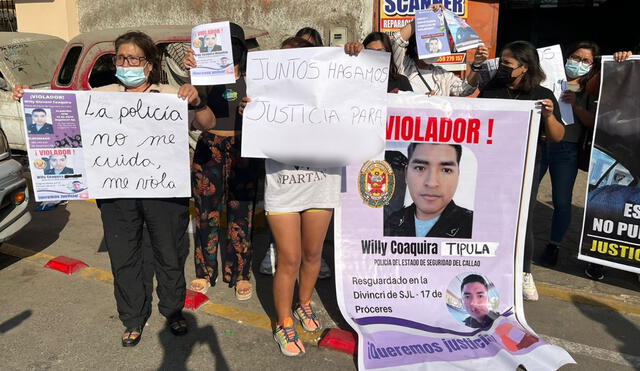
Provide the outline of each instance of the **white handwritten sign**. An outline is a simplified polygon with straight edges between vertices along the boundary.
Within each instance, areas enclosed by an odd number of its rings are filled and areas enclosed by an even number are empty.
[[[141,94],[127,93],[85,92],[77,94],[77,100],[84,151],[85,165],[91,195],[95,198],[142,197],[190,197],[187,112],[187,103],[173,94]]]
[[[373,157],[383,148],[386,118],[386,97],[390,53],[365,50],[357,56],[347,56],[342,48],[300,48],[254,52],[249,53],[247,67],[247,94],[252,100],[245,109],[243,118],[242,157],[270,158],[289,164],[323,164],[340,165]]]
[[[549,47],[537,48],[542,69],[545,72],[546,78],[541,84],[543,86],[551,90],[554,94],[559,103],[560,110],[563,121],[566,125],[574,123],[573,111],[571,105],[560,100],[563,91],[567,89],[567,82],[562,53],[560,45],[554,45]]]
[[[190,184],[187,103],[173,94],[145,93],[119,93],[90,91],[52,92],[28,90],[23,98],[23,106],[28,108],[25,112],[30,113],[30,119],[25,118],[26,126],[37,121],[37,116],[44,117],[50,127],[42,134],[33,129],[28,135],[29,155],[36,199],[40,201],[55,200],[122,198],[190,197]]]

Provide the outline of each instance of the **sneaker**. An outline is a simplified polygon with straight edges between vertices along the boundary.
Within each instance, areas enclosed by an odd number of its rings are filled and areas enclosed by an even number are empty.
[[[538,301],[539,297],[532,274],[530,273],[523,273],[523,284],[522,288],[523,292],[523,299],[527,301]]]
[[[277,326],[273,334],[274,339],[279,346],[282,353],[287,356],[296,356],[305,353],[304,345],[299,338],[296,330],[293,324],[293,320],[289,317],[284,320],[282,325]]]
[[[547,245],[547,246],[540,258],[541,265],[548,267],[552,267],[556,265],[558,259],[559,249],[557,245],[551,243]]]
[[[594,280],[598,281],[603,279],[604,277],[603,268],[601,265],[593,263],[589,263],[585,271],[586,276],[591,279]]]
[[[306,331],[313,332],[317,331],[321,329],[321,325],[319,320],[317,316],[313,310],[311,306],[311,302],[310,301],[304,304],[297,304],[294,310],[294,317],[299,320],[302,326]]]
[[[260,265],[259,271],[263,274],[270,275],[274,275],[275,273],[276,259],[277,261],[276,251],[273,243],[270,243],[269,247]]]
[[[326,262],[324,258],[321,259],[321,264],[320,271],[318,277],[318,279],[323,279],[330,278],[331,276],[331,269]]]

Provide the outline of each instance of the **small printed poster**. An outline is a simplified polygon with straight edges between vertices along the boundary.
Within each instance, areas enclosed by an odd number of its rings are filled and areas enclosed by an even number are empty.
[[[197,67],[190,69],[192,85],[218,85],[236,82],[235,76],[229,22],[218,22],[196,26],[192,30],[191,47],[195,54]]]

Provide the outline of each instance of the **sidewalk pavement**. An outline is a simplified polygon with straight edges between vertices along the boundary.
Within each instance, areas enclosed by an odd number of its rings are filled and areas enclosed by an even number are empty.
[[[121,332],[113,300],[109,262],[102,240],[102,227],[97,206],[92,202],[72,202],[50,211],[33,213],[33,221],[9,242],[0,246],[0,253],[24,259],[16,263],[9,261],[10,268],[0,265],[0,274],[24,277],[30,288],[22,294],[35,308],[37,298],[28,298],[30,293],[45,291],[50,276],[54,287],[57,281],[70,282],[66,288],[53,290],[46,295],[63,298],[67,292],[75,292],[71,304],[78,306],[85,305],[88,298],[96,297],[93,291],[102,293],[96,305],[103,312],[111,313],[111,320],[105,325],[109,343]],[[566,302],[590,304],[625,313],[640,315],[640,285],[635,274],[609,269],[605,271],[606,277],[601,283],[586,279],[583,273],[586,263],[576,260],[580,235],[586,174],[580,172],[574,193],[573,221],[562,248],[559,265],[554,270],[534,266],[534,276],[543,299],[558,299]],[[254,237],[253,277],[254,297],[247,301],[236,301],[233,290],[221,281],[207,292],[210,302],[193,313],[192,323],[220,323],[231,331],[242,332],[242,323],[261,330],[242,340],[260,344],[260,351],[271,352],[277,351],[269,338],[274,314],[271,288],[272,278],[258,273],[259,264],[268,246],[268,235],[263,223],[262,228],[257,230]],[[326,327],[348,328],[339,311],[335,294],[335,282],[332,278],[319,281],[313,300]],[[538,254],[545,247],[551,220],[549,177],[542,181],[535,217]],[[39,273],[48,259],[59,254],[82,260],[90,266],[77,274],[81,279],[71,279],[56,272]],[[313,346],[312,357],[321,369],[322,359],[330,359],[334,368],[351,370],[355,364],[350,356],[334,356]],[[195,277],[193,266],[193,248],[187,264],[187,283]],[[82,315],[65,307],[66,303],[52,303],[53,308],[75,315]],[[324,252],[328,264],[333,267],[333,252],[329,244]],[[303,340],[310,344],[317,342],[319,335],[304,333]],[[150,321],[153,326],[163,326],[154,306],[154,315]],[[81,332],[59,333],[61,341],[68,337],[84,336]],[[194,345],[182,345],[188,358]],[[46,283],[32,278],[39,274],[47,279]],[[200,344],[214,349],[220,344]],[[81,285],[84,279],[92,282],[85,286]],[[211,331],[197,327],[195,332]],[[225,364],[224,359],[209,361]],[[182,361],[169,359],[171,364]],[[212,315],[209,319],[203,318],[204,314]],[[6,289],[10,283],[2,281]],[[23,341],[16,344],[18,351]],[[159,339],[161,344],[163,340],[161,331]],[[153,348],[164,345],[154,343]],[[261,359],[251,356],[248,360]],[[82,296],[83,290],[88,290],[86,295]],[[223,336],[217,331],[218,339]],[[36,326],[33,333],[39,332]],[[24,313],[25,318],[31,313]]]

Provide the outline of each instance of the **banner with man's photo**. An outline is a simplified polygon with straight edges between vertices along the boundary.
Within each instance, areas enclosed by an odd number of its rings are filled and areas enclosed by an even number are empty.
[[[640,95],[640,57],[635,56],[626,61],[618,63],[610,56],[602,56],[601,87],[595,129],[593,139],[585,207],[585,213],[579,259],[640,274],[640,107],[637,100]]]
[[[358,360],[360,369],[427,370],[515,370],[519,364],[531,370],[554,370],[574,360],[563,349],[547,343],[527,325],[522,308],[521,276],[525,230],[540,116],[532,101],[451,98],[413,95],[389,95],[385,150],[378,157],[357,166],[347,166],[341,209],[336,210],[336,280],[338,301],[343,315],[358,334]]]
[[[27,90],[21,100],[27,132],[27,146],[34,193],[36,201],[54,201],[99,198],[140,197],[191,197],[190,184],[187,103],[173,94],[100,92],[96,91],[49,91]]]

